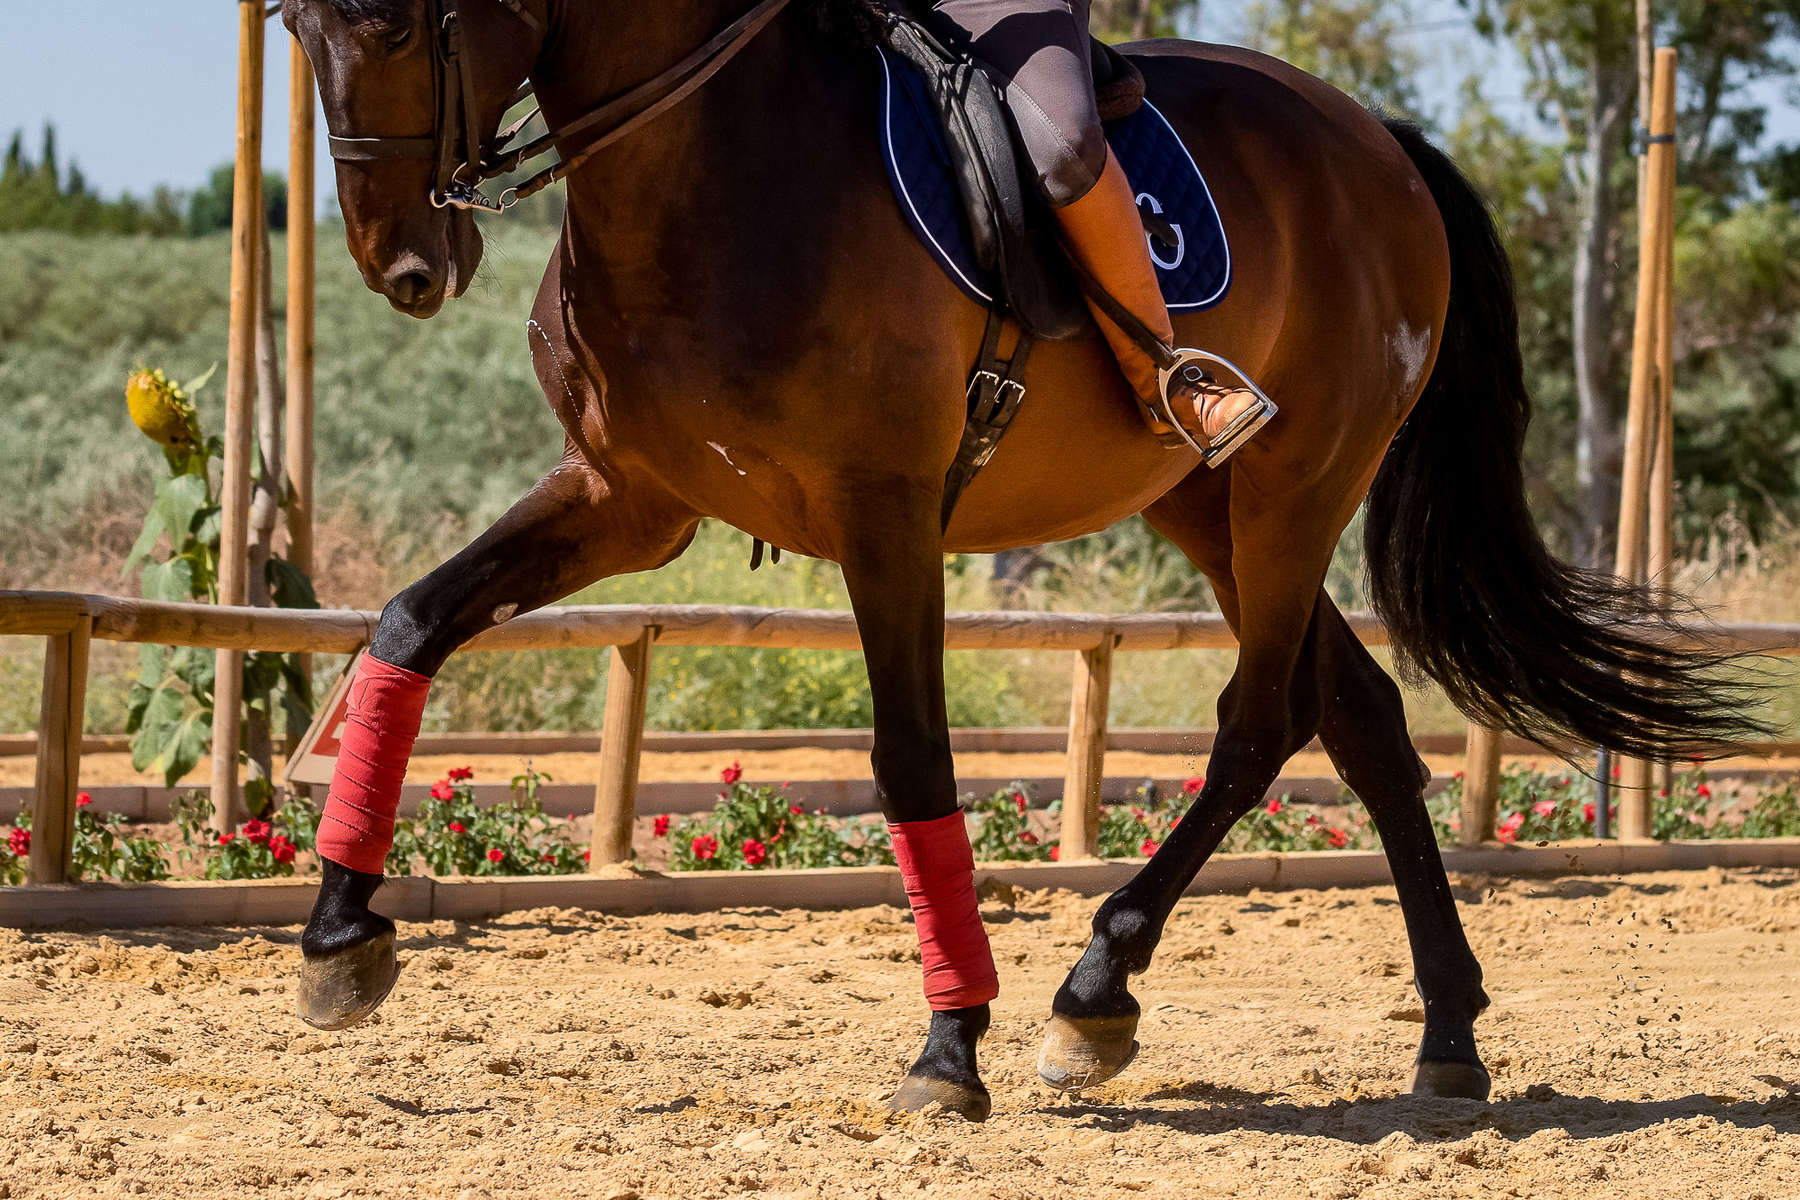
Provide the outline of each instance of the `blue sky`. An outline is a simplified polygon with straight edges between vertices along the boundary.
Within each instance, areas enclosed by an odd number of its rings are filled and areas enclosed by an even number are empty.
[[[222,0],[0,0],[0,134],[23,126],[35,151],[37,131],[47,119],[57,125],[65,161],[72,155],[93,184],[109,196],[125,189],[143,195],[160,182],[191,189],[232,154],[236,43],[235,4]],[[1452,104],[1461,79],[1476,72],[1485,78],[1490,96],[1508,113],[1529,121],[1530,109],[1522,100],[1523,76],[1515,56],[1474,36],[1464,9],[1453,0],[1419,0],[1409,34],[1432,66],[1421,83],[1428,104],[1442,108]],[[266,164],[286,171],[288,37],[276,21],[269,24],[266,100]],[[1761,98],[1775,106],[1772,137],[1800,141],[1800,114],[1791,80],[1765,83]],[[1241,27],[1242,0],[1212,0],[1203,6],[1198,35],[1229,42]],[[320,122],[319,162],[327,167]],[[322,168],[322,191],[330,187],[330,171]]]

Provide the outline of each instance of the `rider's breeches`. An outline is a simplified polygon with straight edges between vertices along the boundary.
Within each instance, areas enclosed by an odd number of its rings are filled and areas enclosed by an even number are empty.
[[[979,61],[1001,89],[1019,129],[1044,197],[1054,207],[1066,206],[1085,195],[1098,180],[1106,164],[1108,149],[1095,101],[1088,28],[1090,0],[938,0],[932,6],[934,32]]]

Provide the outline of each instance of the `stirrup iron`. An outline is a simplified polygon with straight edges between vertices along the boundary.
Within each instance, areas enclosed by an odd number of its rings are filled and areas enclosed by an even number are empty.
[[[1217,468],[1246,443],[1279,412],[1278,408],[1263,390],[1243,371],[1228,360],[1208,352],[1190,348],[1175,349],[1174,362],[1158,371],[1158,378],[1162,411],[1160,415],[1200,457],[1209,468]],[[1171,385],[1177,383],[1193,386],[1216,385],[1215,368],[1231,375],[1256,397],[1257,403],[1246,410],[1206,445],[1199,443],[1175,415],[1170,394]]]

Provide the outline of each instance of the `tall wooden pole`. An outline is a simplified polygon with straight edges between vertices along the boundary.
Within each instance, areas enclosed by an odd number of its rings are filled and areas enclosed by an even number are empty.
[[[227,357],[225,450],[221,497],[222,516],[219,567],[219,602],[228,606],[246,603],[249,506],[254,429],[256,320],[264,213],[262,186],[262,103],[265,13],[263,0],[239,0],[239,67],[230,285],[230,324]],[[216,659],[211,787],[214,829],[222,831],[234,826],[238,810],[238,755],[242,718],[243,651],[220,650]]]
[[[1630,398],[1621,489],[1621,504],[1615,572],[1627,581],[1640,583],[1646,580],[1646,529],[1648,522],[1651,465],[1658,429],[1659,369],[1662,357],[1659,326],[1665,305],[1662,294],[1663,264],[1672,243],[1676,157],[1674,143],[1677,52],[1667,48],[1656,51],[1643,205],[1640,215],[1640,252]],[[1651,764],[1629,758],[1621,763],[1618,835],[1625,840],[1651,836]]]
[[[316,215],[314,129],[314,83],[310,63],[297,38],[290,45],[289,137],[290,145],[287,232],[287,386],[284,441],[286,450],[288,561],[310,576],[313,570],[314,470],[314,347]],[[310,668],[308,658],[302,657],[302,672]]]

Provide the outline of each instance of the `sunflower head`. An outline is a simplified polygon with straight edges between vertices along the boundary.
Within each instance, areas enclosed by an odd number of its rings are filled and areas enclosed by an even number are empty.
[[[178,385],[170,381],[161,369],[140,369],[129,377],[126,386],[127,408],[132,421],[147,437],[165,447],[180,450],[192,449],[200,443],[200,432],[195,407]]]

